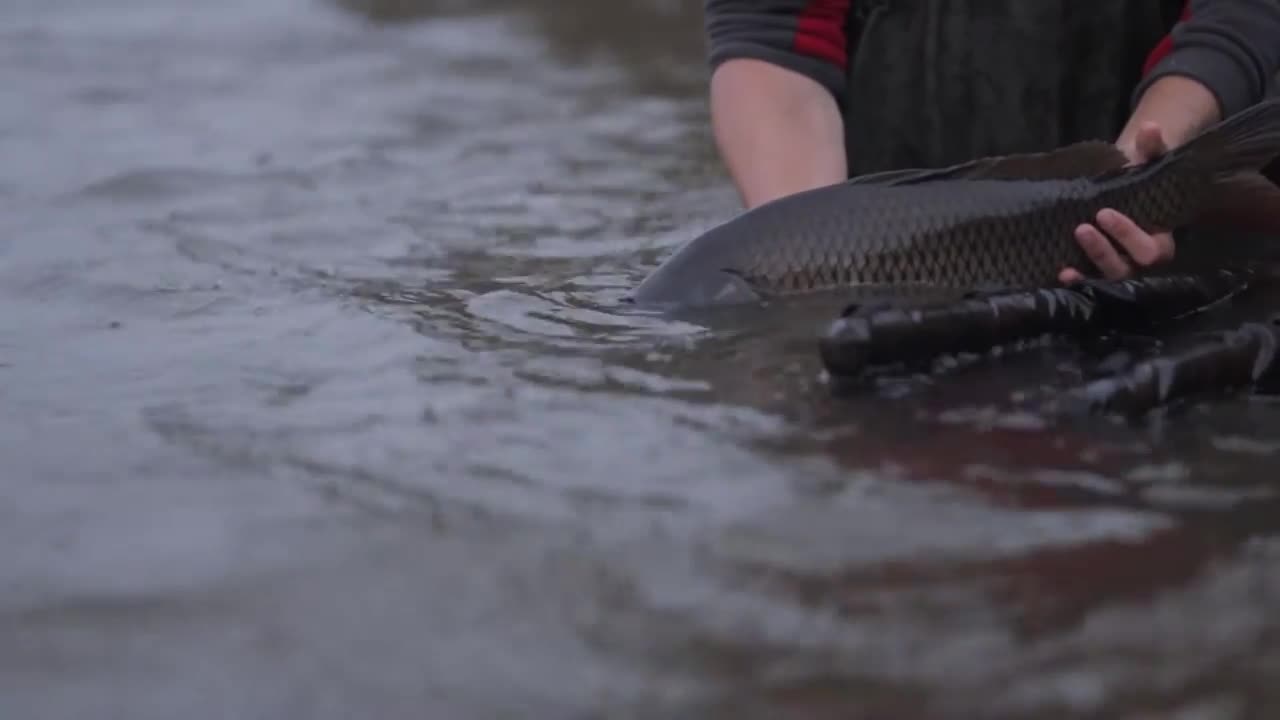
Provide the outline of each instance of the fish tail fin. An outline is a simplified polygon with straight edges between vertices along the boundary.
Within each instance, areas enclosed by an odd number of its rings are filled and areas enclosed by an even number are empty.
[[[1207,130],[1170,153],[1168,158],[1171,165],[1181,165],[1196,172],[1207,173],[1209,185],[1198,220],[1228,226],[1234,229],[1280,233],[1280,187],[1262,174],[1262,170],[1280,157],[1280,99],[1259,103],[1230,117]]]
[[[1280,234],[1280,187],[1261,173],[1245,171],[1228,176],[1215,182],[1207,196],[1205,207],[1198,215],[1196,220],[1238,231],[1271,234]]]
[[[1187,165],[1211,174],[1215,180],[1247,172],[1257,173],[1280,155],[1280,98],[1254,105],[1211,127],[1168,154],[1171,164]]]

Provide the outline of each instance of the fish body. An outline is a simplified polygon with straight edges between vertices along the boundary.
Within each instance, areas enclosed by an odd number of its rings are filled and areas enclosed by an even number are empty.
[[[734,303],[821,290],[952,289],[1031,287],[1052,284],[1065,266],[1087,267],[1090,263],[1074,237],[1074,229],[1105,208],[1116,209],[1150,232],[1174,230],[1212,214],[1250,214],[1280,230],[1280,190],[1256,172],[1280,154],[1280,101],[1271,101],[1243,111],[1154,162],[1129,168],[1123,154],[1108,142],[1088,141],[1046,153],[985,158],[948,168],[903,170],[877,174],[787,196],[748,211],[688,242],[635,288],[632,299],[639,304],[692,306]]]

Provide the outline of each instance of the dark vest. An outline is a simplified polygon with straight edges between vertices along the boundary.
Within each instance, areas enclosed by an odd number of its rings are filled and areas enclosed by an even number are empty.
[[[897,168],[947,165],[986,155],[1040,151],[1087,139],[1115,140],[1128,118],[1133,92],[1147,56],[1174,24],[1182,8],[1183,0],[855,0],[850,22],[850,67],[844,111],[850,175]]]

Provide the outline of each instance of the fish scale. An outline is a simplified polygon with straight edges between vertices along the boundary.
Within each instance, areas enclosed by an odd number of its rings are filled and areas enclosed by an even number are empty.
[[[707,244],[738,244],[744,259],[736,269],[754,285],[772,291],[817,290],[844,284],[927,284],[950,288],[982,286],[998,277],[1010,284],[1032,284],[1052,278],[1062,266],[1084,260],[1071,230],[1102,207],[1100,196],[1085,182],[1026,183],[1015,181],[979,181],[943,189],[926,186],[878,187],[848,186],[848,195],[826,193],[808,196],[810,207],[775,207],[776,215],[752,218],[764,231],[745,237],[730,221]],[[766,226],[785,224],[777,233],[788,237],[788,242],[774,242]]]
[[[1063,267],[1090,268],[1091,263],[1073,236],[1076,226],[1093,220],[1101,209],[1114,208],[1150,232],[1174,230],[1203,217],[1248,218],[1280,234],[1280,191],[1257,172],[1280,153],[1280,99],[1253,106],[1207,130],[1161,158],[1137,167],[1127,167],[1127,158],[1111,144],[1092,140],[1045,153],[984,158],[949,168],[890,171],[798,193],[753,208],[688,242],[638,285],[630,298],[637,303],[668,305],[720,304],[829,289],[960,290],[1042,286],[1054,283]]]

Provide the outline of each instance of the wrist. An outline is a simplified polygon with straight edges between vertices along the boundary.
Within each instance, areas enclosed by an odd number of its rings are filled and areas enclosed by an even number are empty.
[[[1176,147],[1220,120],[1222,115],[1217,98],[1209,88],[1197,80],[1181,75],[1165,75],[1151,83],[1139,99],[1127,124],[1116,141],[1116,145],[1124,149],[1133,147],[1139,129],[1143,123],[1153,122],[1159,126],[1165,143],[1171,148]]]

